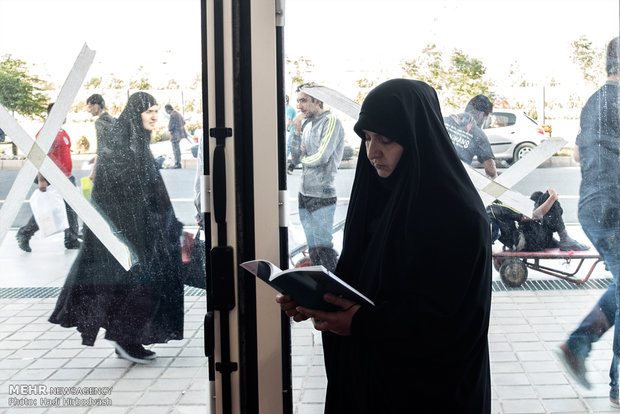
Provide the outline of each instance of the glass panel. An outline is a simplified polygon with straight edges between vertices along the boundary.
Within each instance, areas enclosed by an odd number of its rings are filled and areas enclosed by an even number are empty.
[[[164,1],[106,2],[60,0],[56,1],[5,1],[0,8],[0,102],[9,112],[9,119],[0,120],[0,178],[0,215],[6,214],[15,182],[25,196],[18,200],[17,215],[0,247],[1,280],[0,285],[0,407],[55,407],[59,411],[103,405],[122,410],[153,410],[152,405],[180,408],[208,404],[207,360],[204,356],[203,319],[206,312],[205,291],[182,280],[197,232],[195,178],[200,167],[195,154],[202,129],[200,22],[200,1],[181,0],[172,8]],[[60,92],[84,43],[97,52],[75,97],[64,98]],[[127,272],[109,252],[110,244],[96,236],[98,225],[87,217],[102,218],[130,253],[134,264]],[[51,134],[49,159],[28,147],[37,134],[36,145],[44,142],[42,128],[56,116],[59,125]],[[57,216],[46,216],[52,205],[54,189],[59,193]],[[69,109],[55,114],[47,111],[49,103]],[[182,30],[169,30],[171,20],[179,23]],[[24,130],[27,139],[20,139],[17,125]]]
[[[465,123],[474,130],[479,122],[488,142],[485,150],[478,148],[463,160],[475,168],[474,180],[486,207],[497,197],[514,209],[518,203],[518,218],[496,235],[516,232],[516,244],[503,237],[494,242],[493,297],[490,338],[493,385],[493,412],[514,412],[531,410],[581,412],[602,410],[596,404],[608,405],[610,351],[614,333],[604,319],[608,314],[612,325],[615,301],[602,299],[603,313],[588,315],[606,327],[584,343],[578,355],[587,354],[592,340],[599,340],[595,349],[604,349],[607,356],[599,361],[593,352],[585,362],[594,390],[587,392],[576,384],[584,384],[583,366],[576,381],[562,367],[561,360],[552,356],[592,308],[612,281],[613,268],[597,265],[598,253],[595,242],[578,216],[579,206],[603,183],[616,183],[601,199],[616,200],[620,189],[612,176],[618,176],[617,152],[610,155],[609,163],[585,191],[582,182],[583,163],[574,160],[583,109],[591,95],[606,83],[606,46],[619,32],[618,1],[598,1],[595,7],[585,1],[416,1],[314,1],[287,2],[286,19],[287,90],[294,104],[295,87],[308,81],[327,86],[360,103],[372,88],[391,78],[419,79],[435,87],[444,118],[465,114],[468,101],[478,94],[488,97],[494,109],[483,122],[484,117]],[[511,269],[501,255],[503,248],[524,249],[519,243],[523,216],[531,219],[542,201],[537,196],[549,190],[566,228],[545,233],[548,243],[540,248],[553,248],[554,255],[547,258],[530,258],[528,268],[520,257]],[[298,166],[289,177],[289,197],[291,208],[291,253],[293,264],[299,264],[306,237],[299,220],[298,193],[303,186],[304,166]],[[347,168],[353,163],[342,163],[335,176],[338,191],[337,209],[347,205],[355,171]],[[292,352],[316,355],[319,361],[323,351],[315,333],[308,339],[311,323],[293,324],[300,343],[315,343],[312,351],[300,347]],[[317,379],[320,362],[313,361],[298,382],[323,393],[327,385]],[[352,129],[354,119],[331,108],[344,125],[346,143],[359,150],[360,140]],[[571,405],[555,406],[558,388],[569,385]],[[571,256],[585,247],[592,256],[580,264]],[[595,168],[600,159],[588,152],[585,168]],[[296,398],[298,411],[320,408]],[[491,181],[495,166],[497,182],[511,190],[503,194]],[[334,247],[341,250],[342,230],[334,231]],[[609,120],[611,125],[618,124],[614,103]],[[445,260],[450,263],[451,251],[460,247],[447,245]],[[605,115],[594,114],[591,123],[605,122]],[[518,389],[529,396],[516,395],[514,381],[521,381]],[[577,286],[586,286],[591,290],[571,292]],[[597,402],[584,402],[584,397],[594,395]],[[617,150],[617,128],[611,133]],[[438,281],[437,290],[441,291],[445,278]],[[617,397],[617,387],[611,387],[612,397]],[[451,136],[456,147],[460,139]],[[438,276],[443,263],[437,263]],[[317,24],[322,30],[310,29]]]

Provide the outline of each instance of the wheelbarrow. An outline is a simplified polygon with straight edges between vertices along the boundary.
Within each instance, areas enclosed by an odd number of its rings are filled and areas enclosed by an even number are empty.
[[[528,272],[528,268],[568,281],[578,284],[583,284],[588,280],[597,264],[603,260],[594,248],[582,251],[563,251],[557,248],[550,248],[545,250],[533,252],[504,250],[493,251],[493,261],[495,269],[500,273],[501,280],[509,287],[519,287],[527,280]],[[571,272],[551,267],[551,265],[542,265],[541,262],[547,260],[557,260],[559,259],[564,260],[564,264],[569,264],[573,261],[577,262],[575,270]],[[575,276],[586,261],[591,262],[591,266],[584,278],[578,278]]]

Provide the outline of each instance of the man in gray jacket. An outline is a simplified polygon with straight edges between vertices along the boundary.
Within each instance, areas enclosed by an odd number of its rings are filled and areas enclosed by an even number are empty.
[[[302,162],[302,177],[298,197],[300,218],[307,240],[310,258],[313,265],[324,265],[329,271],[334,271],[337,261],[337,253],[333,250],[332,230],[337,198],[334,180],[342,157],[344,145],[344,132],[341,122],[329,111],[324,109],[323,102],[305,93],[302,84],[297,90],[297,107],[301,113],[293,119],[294,130],[291,145],[291,154],[292,158],[289,169]]]

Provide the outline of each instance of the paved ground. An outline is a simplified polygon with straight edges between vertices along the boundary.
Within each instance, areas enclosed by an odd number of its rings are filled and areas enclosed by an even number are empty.
[[[65,329],[49,323],[47,319],[55,303],[55,294],[76,254],[63,248],[61,236],[32,240],[33,253],[29,254],[19,251],[12,231],[0,247],[0,412],[5,413],[207,413],[209,398],[206,360],[202,355],[203,336],[202,323],[206,306],[205,299],[198,291],[187,290],[185,301],[185,340],[152,347],[160,357],[150,365],[136,365],[115,357],[111,344],[102,339],[93,347],[84,347],[74,329]],[[597,345],[588,361],[589,377],[595,388],[587,391],[577,385],[563,371],[551,352],[576,325],[604,291],[593,284],[584,289],[573,289],[575,285],[568,283],[547,286],[533,281],[522,290],[508,291],[499,289],[500,283],[495,273],[490,335],[494,413],[590,413],[617,412],[609,407],[607,397],[608,367],[611,356],[611,334],[607,333]],[[293,326],[293,365],[295,414],[322,413],[325,383],[320,336],[306,322]],[[17,385],[44,386],[48,394],[20,393]],[[16,403],[27,403],[47,401],[57,406],[19,408],[9,406]],[[592,279],[605,281],[609,276],[600,265]],[[70,400],[92,405],[76,407],[58,406]],[[79,387],[80,391],[97,391],[95,395],[77,394],[77,389],[61,387]],[[544,280],[550,277],[532,274],[530,280]],[[63,391],[69,393],[61,399],[50,393]],[[106,407],[92,407],[94,403],[110,405]],[[568,229],[575,236],[579,229]]]

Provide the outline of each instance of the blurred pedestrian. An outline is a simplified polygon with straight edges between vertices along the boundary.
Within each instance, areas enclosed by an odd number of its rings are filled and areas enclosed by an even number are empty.
[[[493,105],[487,96],[481,95],[477,95],[469,101],[463,113],[451,115],[444,119],[445,125],[459,157],[463,161],[471,165],[475,155],[478,161],[483,164],[486,175],[493,179],[497,177],[496,166],[494,156],[488,138],[482,128],[482,126],[493,109]]]
[[[613,355],[610,371],[610,405],[620,409],[618,377],[618,363],[620,359],[620,312],[618,306],[620,299],[619,279],[620,275],[620,121],[618,107],[618,99],[620,75],[620,38],[616,37],[607,45],[606,58],[607,82],[590,97],[581,111],[580,129],[574,150],[574,158],[580,162],[581,172],[580,197],[578,207],[578,217],[584,232],[597,250],[613,277],[614,283],[602,296],[599,301],[578,327],[557,350],[559,358],[569,373],[584,387],[591,388],[586,376],[585,361],[589,354],[593,342],[597,341],[608,329],[614,326]]]
[[[75,178],[72,174],[71,141],[69,136],[65,130],[61,128],[58,132],[52,144],[48,153],[49,158],[56,164],[69,180],[75,186]],[[65,206],[69,227],[65,229],[64,244],[66,249],[79,249],[81,244],[78,238],[79,226],[77,214],[65,201]],[[19,228],[16,237],[19,248],[27,253],[32,251],[29,243],[34,234],[40,229],[33,214],[25,225]],[[45,192],[49,183],[39,172],[35,181],[39,191]],[[50,103],[47,108],[47,113],[49,114],[54,104]],[[39,137],[40,129],[36,136]]]
[[[156,124],[159,107],[152,95],[139,91],[130,97],[126,107],[109,133],[98,144],[98,158],[97,176],[92,192],[92,203],[109,221],[111,227],[126,243],[135,261],[129,272],[123,268],[90,229],[85,229],[84,244],[68,275],[49,322],[66,327],[76,327],[81,334],[83,345],[93,346],[100,328],[105,329],[105,338],[114,342],[116,352],[120,357],[136,363],[147,363],[155,358],[155,353],[142,346],[183,339],[184,289],[181,273],[181,251],[180,240],[182,225],[176,218],[168,193],[150,150],[151,132]]]
[[[98,143],[102,139],[104,134],[109,132],[112,128],[116,120],[116,119],[107,112],[104,99],[100,94],[93,94],[87,98],[87,110],[93,117],[97,117],[95,124],[96,138]],[[97,161],[97,154],[90,161],[93,165],[89,177],[94,181]]]
[[[170,116],[168,128],[170,135],[171,144],[173,149],[174,161],[175,162],[172,168],[181,168],[181,162],[180,143],[181,139],[186,138],[187,136],[185,128],[185,122],[181,114],[174,110],[171,104],[165,105],[165,110]]]
[[[323,102],[304,92],[304,84],[297,89],[297,105],[300,112],[293,120],[294,131],[291,147],[291,160],[288,167],[290,172],[300,161],[302,165],[301,181],[298,196],[299,216],[306,237],[310,259],[313,265],[322,265],[333,272],[338,259],[337,253],[333,248],[332,231],[337,199],[334,181],[341,161],[344,145],[344,131],[340,120],[330,111],[325,109]]]

